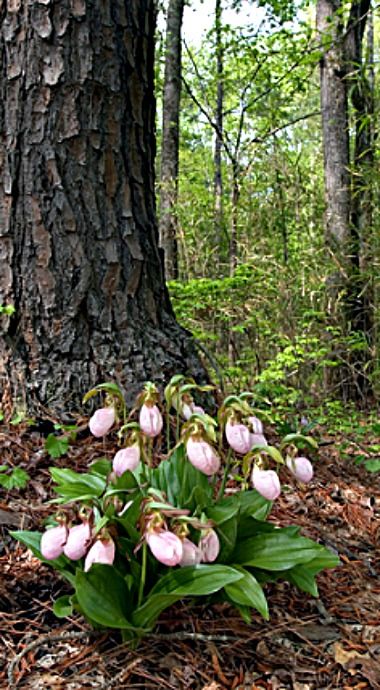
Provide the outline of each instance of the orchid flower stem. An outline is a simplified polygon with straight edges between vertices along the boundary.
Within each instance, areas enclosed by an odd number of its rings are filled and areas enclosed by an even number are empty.
[[[166,437],[167,447],[166,451],[167,453],[169,452],[170,444],[170,417],[169,410],[167,410],[166,415]]]
[[[220,500],[223,497],[228,476],[231,464],[232,452],[231,448],[230,447],[227,453],[226,461],[224,473],[221,485],[218,494],[218,499],[216,500]]]
[[[147,562],[147,544],[145,540],[142,546],[142,567],[139,587],[138,600],[138,607],[141,605],[143,597],[146,578]]]
[[[176,442],[177,444],[179,440],[180,428],[180,417],[178,409],[176,412]]]
[[[147,447],[147,462],[149,470],[152,466],[153,454],[153,440],[152,438],[148,438]]]

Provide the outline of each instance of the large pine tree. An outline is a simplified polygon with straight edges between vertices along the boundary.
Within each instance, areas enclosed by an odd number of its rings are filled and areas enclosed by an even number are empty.
[[[201,377],[203,372],[190,337],[176,323],[165,286],[162,257],[158,249],[154,191],[155,107],[153,87],[155,0],[40,0],[32,3],[27,0],[10,0],[0,5],[0,48],[1,52],[0,97],[0,304],[14,304],[14,316],[0,316],[0,375],[3,395],[25,396],[29,405],[37,401],[54,408],[74,402],[93,384],[109,377],[117,381],[132,395],[142,380],[164,381],[175,372],[188,372]]]

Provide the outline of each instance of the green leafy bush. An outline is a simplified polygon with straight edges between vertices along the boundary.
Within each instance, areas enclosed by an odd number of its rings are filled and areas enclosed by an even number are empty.
[[[190,597],[217,597],[235,605],[247,621],[255,608],[265,618],[269,617],[264,588],[266,582],[283,578],[316,597],[317,591],[315,577],[322,569],[337,566],[338,558],[322,545],[300,535],[298,526],[281,528],[267,521],[272,503],[281,490],[277,470],[292,473],[307,482],[313,474],[309,460],[298,456],[297,446],[315,449],[317,444],[311,437],[295,434],[286,435],[278,448],[267,445],[258,411],[252,407],[250,393],[229,396],[220,407],[215,420],[194,403],[193,393],[200,395],[209,388],[196,385],[194,381],[180,375],[173,377],[165,390],[165,405],[161,402],[155,386],[147,383],[134,408],[129,414],[120,392],[113,384],[101,384],[86,395],[85,400],[100,392],[106,395],[105,405],[97,410],[88,423],[91,431],[98,438],[117,428],[121,447],[112,462],[102,457],[91,464],[87,472],[78,473],[68,468],[50,468],[59,511],[53,520],[53,526],[42,534],[24,531],[12,532],[13,536],[28,546],[43,561],[51,564],[74,588],[73,594],[59,599],[53,608],[58,616],[67,616],[74,610],[81,612],[94,627],[119,628],[124,639],[134,643],[153,628],[161,612],[176,601]]]

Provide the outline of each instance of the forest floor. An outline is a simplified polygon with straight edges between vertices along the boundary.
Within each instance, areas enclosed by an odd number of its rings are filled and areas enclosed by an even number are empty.
[[[372,475],[339,453],[339,439],[325,439],[315,466],[315,480],[305,488],[289,486],[276,503],[270,519],[283,526],[296,523],[302,526],[303,534],[319,540],[339,554],[342,566],[322,573],[318,579],[320,597],[315,599],[284,583],[278,582],[266,587],[271,617],[267,623],[254,613],[252,624],[243,623],[236,611],[224,604],[209,607],[182,603],[167,610],[161,617],[155,634],[147,637],[134,652],[121,642],[117,632],[93,632],[79,615],[68,619],[57,619],[52,612],[52,603],[56,597],[69,591],[66,584],[22,546],[10,538],[8,529],[41,529],[43,520],[52,510],[45,502],[51,495],[49,468],[52,463],[44,448],[44,436],[23,426],[12,427],[0,426],[1,460],[26,470],[31,478],[25,490],[1,491],[0,510],[0,690],[23,688],[49,690],[144,688],[207,690],[380,690],[380,582],[379,578],[380,498],[379,475]],[[69,448],[68,454],[53,462],[57,466],[85,469],[90,461],[100,456],[112,457],[114,449],[84,435]]]

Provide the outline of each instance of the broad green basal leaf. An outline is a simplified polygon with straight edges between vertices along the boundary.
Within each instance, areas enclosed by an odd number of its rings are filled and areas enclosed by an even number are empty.
[[[130,628],[131,624],[127,618],[127,603],[129,599],[129,592],[124,579],[112,566],[99,564],[94,564],[87,573],[81,570],[77,570],[75,583],[78,602],[84,614],[97,623],[106,627],[123,629]]]
[[[147,627],[151,626],[163,610],[176,601],[189,596],[204,596],[212,594],[220,590],[227,585],[239,580],[244,576],[232,567],[216,564],[214,565],[201,565],[194,567],[189,567],[173,570],[161,578],[148,595],[145,603],[133,614],[133,623],[138,627]]]
[[[280,571],[289,569],[298,564],[309,562],[318,556],[323,548],[308,538],[298,536],[279,529],[275,532],[268,534],[261,534],[255,537],[250,538],[239,543],[232,556],[232,560],[237,563],[244,565],[248,565],[267,570]]]
[[[269,619],[268,605],[262,588],[253,575],[249,572],[240,566],[233,566],[244,576],[240,580],[225,586],[225,590],[230,600],[240,605],[257,609],[262,616],[267,620]]]

